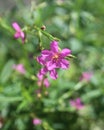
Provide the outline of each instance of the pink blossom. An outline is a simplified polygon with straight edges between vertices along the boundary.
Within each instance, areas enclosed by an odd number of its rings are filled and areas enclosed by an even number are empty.
[[[47,89],[50,85],[49,80],[46,78],[41,79],[43,80],[38,79],[38,83],[37,81],[38,86],[42,86],[43,84]]]
[[[70,105],[75,108],[79,110],[83,108],[84,106],[82,103],[80,98],[78,98],[74,100],[70,100]]]
[[[44,76],[45,75],[49,72],[51,78],[53,79],[57,79],[58,77],[58,75],[55,69],[49,71],[45,65],[44,68],[41,68],[38,74],[38,76],[41,80]]]
[[[50,85],[49,81],[46,77],[43,81],[44,86],[45,86],[47,89]]]
[[[81,77],[80,80],[84,80],[88,81],[92,78],[93,74],[92,72],[83,72]]]
[[[14,22],[13,21],[12,26],[15,30],[16,31],[14,35],[14,38],[19,39],[17,38],[21,38],[22,39],[22,43],[26,42],[25,41],[25,35],[21,28],[17,22]]]
[[[40,125],[42,122],[43,121],[38,118],[34,118],[33,120],[33,124],[36,125]]]
[[[57,41],[53,41],[50,45],[50,50],[43,50],[41,54],[42,55],[37,57],[37,61],[42,65],[44,66],[40,71],[40,75],[44,75],[48,72],[50,73],[50,77],[54,79],[56,79],[58,76],[56,70],[58,68],[67,69],[69,66],[69,61],[65,59],[67,56],[71,54],[71,50],[66,48],[62,50],[60,50],[58,46],[58,42]]]
[[[22,74],[25,74],[26,72],[26,71],[23,64],[16,64],[18,65],[13,65],[13,69],[17,71]]]

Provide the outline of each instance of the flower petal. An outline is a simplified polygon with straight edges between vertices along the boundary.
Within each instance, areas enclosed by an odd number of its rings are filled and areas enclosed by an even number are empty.
[[[81,99],[79,98],[76,99],[76,104],[81,104]]]
[[[44,55],[48,56],[50,53],[50,51],[48,50],[43,50],[42,53],[42,55]]]
[[[45,67],[41,69],[40,72],[41,74],[45,75],[48,71],[46,67]]]
[[[53,70],[51,70],[50,73],[50,77],[55,80],[56,79],[58,78],[58,75],[55,69]]]
[[[47,89],[50,85],[50,84],[47,78],[45,78],[43,82],[44,85]]]
[[[37,118],[36,118],[34,119],[33,120],[33,124],[36,125],[40,125],[42,122],[43,121]]]
[[[39,56],[38,55],[37,60],[41,65],[45,65],[45,57],[41,56]]]
[[[51,51],[56,52],[58,52],[58,48],[59,50],[58,46],[58,42],[57,41],[53,41],[50,46]]]
[[[21,29],[17,22],[13,22],[12,25],[12,26],[17,32],[21,32]]]
[[[25,36],[24,32],[20,31],[22,32],[19,34],[21,34],[21,38],[23,38],[24,40]]]
[[[21,37],[20,33],[18,32],[17,31],[14,35],[14,39],[15,38],[17,39]]]
[[[40,81],[43,79],[43,74],[40,73],[40,70],[39,73],[38,72],[37,76]]]
[[[37,75],[38,79],[41,80],[43,79],[43,77],[48,71],[46,67],[43,68],[42,67]]]
[[[26,42],[25,41],[25,38],[22,38],[22,43]]]
[[[69,56],[67,55],[71,54],[71,50],[66,48],[61,51],[61,55],[64,57]]]
[[[61,62],[61,68],[63,69],[67,69],[69,66],[69,61],[65,60],[67,59],[62,59]]]
[[[46,66],[49,71],[55,69],[56,68],[56,64],[51,61],[48,61],[46,64]]]

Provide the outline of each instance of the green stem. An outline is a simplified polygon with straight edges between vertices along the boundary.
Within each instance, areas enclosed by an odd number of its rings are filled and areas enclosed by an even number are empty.
[[[44,35],[51,40],[61,41],[60,40],[60,39],[56,37],[55,37],[43,30],[42,30],[36,26],[34,26],[35,30],[39,31],[40,32]]]

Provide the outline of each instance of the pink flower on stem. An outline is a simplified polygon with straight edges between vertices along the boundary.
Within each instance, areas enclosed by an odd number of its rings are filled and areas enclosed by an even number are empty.
[[[13,69],[17,71],[22,74],[25,74],[26,72],[26,71],[23,64],[16,64],[18,65],[13,65]]]
[[[50,84],[47,78],[45,78],[43,82],[44,85],[47,89],[50,85]]]
[[[38,74],[38,76],[41,80],[44,76],[45,75],[49,72],[50,73],[50,77],[53,79],[57,79],[58,77],[58,75],[55,69],[54,69],[50,71],[48,70],[46,66],[43,67],[45,68],[41,68]]]
[[[47,89],[50,85],[50,84],[48,79],[43,77],[42,79],[38,78],[38,82],[37,83],[40,88],[43,84]]]
[[[74,100],[70,100],[70,105],[78,110],[82,109],[84,106],[82,103],[80,98],[78,98]]]
[[[81,78],[80,79],[81,81],[84,80],[88,81],[92,78],[93,74],[92,72],[83,72]]]
[[[14,38],[19,39],[17,38],[21,38],[22,39],[22,43],[26,42],[25,41],[25,35],[21,28],[17,22],[14,22],[13,21],[12,26],[15,30],[16,31],[14,35]]]
[[[43,50],[41,54],[42,55],[37,57],[37,61],[42,65],[44,66],[40,71],[39,75],[40,73],[40,75],[44,75],[48,72],[50,73],[50,77],[53,79],[56,79],[58,76],[56,70],[58,68],[67,69],[69,66],[69,61],[65,59],[67,56],[71,54],[71,50],[66,48],[62,50],[60,50],[58,46],[58,42],[57,41],[53,41],[50,45],[50,50]]]
[[[33,124],[36,125],[40,125],[42,122],[43,121],[38,118],[34,118],[33,120]]]
[[[39,72],[37,75],[38,79],[38,83],[37,81],[38,86],[42,86],[42,83],[47,89],[50,85],[50,84],[47,78],[44,78],[44,76],[39,74]]]

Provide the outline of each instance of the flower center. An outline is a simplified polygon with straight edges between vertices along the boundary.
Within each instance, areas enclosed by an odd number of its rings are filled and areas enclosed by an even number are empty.
[[[57,61],[59,58],[59,54],[57,53],[53,55],[52,59],[55,61]]]

